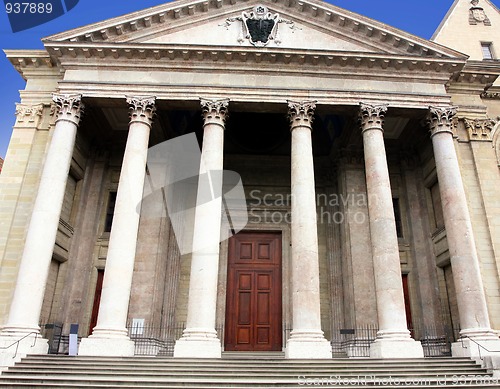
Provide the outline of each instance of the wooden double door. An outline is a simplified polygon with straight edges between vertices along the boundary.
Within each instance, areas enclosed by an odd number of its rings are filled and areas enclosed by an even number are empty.
[[[247,232],[240,232],[229,240],[225,335],[225,351],[282,351],[282,300],[281,261],[281,233]]]

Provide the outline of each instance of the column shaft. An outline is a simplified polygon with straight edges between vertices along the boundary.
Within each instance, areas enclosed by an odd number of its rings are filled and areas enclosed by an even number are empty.
[[[475,242],[466,197],[454,144],[452,128],[452,120],[457,110],[452,107],[443,108],[431,107],[428,117],[428,122],[431,129],[431,135],[442,204],[444,220],[457,298],[461,330],[461,336],[473,338],[477,341],[482,340],[491,342],[485,347],[489,349],[499,349],[500,343],[497,336],[491,328]],[[453,354],[458,356],[463,355],[469,355],[478,347],[472,346],[465,350],[460,343],[453,345]]]
[[[10,310],[8,322],[3,328],[3,332],[25,333],[39,330],[38,323],[44,296],[45,287],[59,224],[59,220],[75,143],[77,128],[83,108],[80,95],[54,95],[54,100],[58,106],[59,112],[44,166],[26,238],[20,265],[17,282]]]
[[[201,103],[204,120],[204,131],[197,201],[195,213],[188,306],[188,310],[186,328],[181,339],[175,344],[174,357],[183,357],[221,358],[221,344],[215,329],[217,292],[219,265],[219,251],[222,203],[222,198],[216,194],[221,194],[223,163],[224,128],[229,100],[219,100],[213,101],[201,99]],[[209,193],[212,200],[207,202],[202,201]]]
[[[385,114],[387,110],[387,106],[373,106],[361,104],[360,119],[363,138],[371,240],[374,270],[379,330],[377,334],[377,339],[371,347],[371,357],[386,358],[423,357],[423,352],[419,343],[413,341],[407,328],[399,252],[388,167],[383,135],[383,123]]]
[[[292,306],[293,328],[290,338],[287,343],[286,354],[287,358],[331,358],[331,347],[324,337],[321,328],[320,303],[319,268],[314,169],[311,134],[312,130],[311,124],[313,119],[315,106],[314,102],[289,102],[289,116],[291,123],[292,139],[291,162],[291,185],[292,203],[291,207],[292,223],[291,233],[292,245]]]
[[[110,355],[117,356],[134,354],[134,344],[128,337],[126,325],[136,250],[139,221],[139,214],[145,179],[149,135],[155,110],[154,97],[138,98],[131,97],[126,99],[130,106],[131,117],[127,142],[122,165],[112,226],[107,257],[97,324],[89,338],[82,340],[79,353],[83,355]]]

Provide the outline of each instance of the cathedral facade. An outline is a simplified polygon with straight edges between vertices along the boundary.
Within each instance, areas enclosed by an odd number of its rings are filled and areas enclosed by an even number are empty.
[[[500,198],[500,155],[499,10],[488,0],[456,0],[430,41],[318,0],[194,0],[180,0],[44,38],[44,50],[6,50],[6,56],[27,82],[16,110],[17,119],[0,179],[0,343],[5,346],[19,341],[19,354],[66,351],[45,330],[58,328],[63,338],[78,323],[79,355],[122,356],[138,354],[217,358],[228,352],[283,352],[287,358],[375,357],[392,358],[446,355],[475,357],[486,350],[500,350]],[[4,361],[13,356],[3,350]]]

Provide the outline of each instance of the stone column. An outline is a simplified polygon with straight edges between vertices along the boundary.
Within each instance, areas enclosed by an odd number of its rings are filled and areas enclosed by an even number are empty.
[[[223,153],[225,122],[227,117],[229,100],[208,100],[202,99],[201,104],[204,121],[203,127],[204,131],[197,202],[195,213],[193,241],[187,318],[186,327],[181,338],[175,343],[174,357],[221,358],[221,343],[217,336],[215,328],[216,322],[216,308],[219,262],[219,249],[221,222],[222,200],[220,196],[215,195],[211,201],[203,202],[207,197],[207,188],[203,184],[209,182],[212,187],[212,194],[220,193],[222,187]],[[204,180],[202,176],[206,176],[209,180]]]
[[[383,135],[383,124],[387,106],[383,105],[377,106],[361,104],[359,119],[363,138],[364,151],[372,252],[375,277],[375,283],[379,331],[375,342],[371,344],[370,353],[371,358],[406,358],[423,357],[423,350],[419,342],[415,342],[411,337],[407,328],[399,252],[388,167]]]
[[[26,335],[31,333],[30,338],[19,346],[18,355],[29,353],[46,353],[48,349],[47,341],[39,338],[32,349],[34,333],[39,336],[39,320],[49,268],[52,257],[70,167],[76,138],[77,129],[83,109],[81,101],[81,95],[62,95],[54,94],[53,99],[58,109],[58,115],[43,170],[24,245],[24,249],[20,264],[16,285],[7,323],[2,329],[0,336],[0,347],[4,347]],[[16,347],[1,351],[2,359],[12,358]],[[3,357],[11,352],[11,356]]]
[[[285,353],[287,358],[332,358],[331,344],[325,339],[321,329],[319,269],[314,170],[311,135],[315,106],[315,102],[298,102],[288,101],[288,114],[291,125],[292,142],[291,159],[291,193],[292,197],[291,212],[292,221],[291,230],[292,260],[292,331],[287,342]]]
[[[155,97],[127,97],[130,111],[130,120],[128,137],[122,165],[117,193],[117,197],[110,237],[97,324],[92,333],[88,338],[81,340],[79,355],[110,356],[127,356],[134,355],[134,343],[129,339],[126,325],[136,250],[139,221],[140,217],[139,212],[142,199],[145,178],[149,136],[155,112]]]
[[[457,111],[454,107],[431,107],[427,119],[431,132],[431,136],[442,203],[445,226],[457,298],[461,330],[461,337],[473,339],[483,345],[487,350],[500,350],[500,341],[497,334],[491,329],[489,317],[481,275],[479,262],[469,212],[453,138],[452,125],[452,120]],[[463,342],[458,342],[452,345],[452,352],[454,356],[468,356],[475,357],[479,356],[478,346],[468,339]],[[481,349],[481,355],[489,354],[485,349]]]

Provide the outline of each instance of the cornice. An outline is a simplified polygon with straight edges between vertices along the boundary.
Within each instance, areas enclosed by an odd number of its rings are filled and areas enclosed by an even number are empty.
[[[466,58],[463,54],[451,49],[415,36],[382,23],[321,1],[311,0],[210,0],[185,1],[180,0],[115,18],[102,22],[50,36],[44,39],[44,43],[66,41],[84,43],[121,41],[125,35],[129,35],[134,38],[152,33],[159,29],[167,30],[182,22],[182,19],[193,18],[200,15],[217,16],[223,13],[230,12],[233,7],[236,13],[242,6],[250,8],[258,2],[269,5],[273,12],[279,12],[286,10],[292,14],[299,15],[304,19],[313,20],[326,28],[342,29],[347,36],[355,36],[359,39],[365,40],[369,39],[379,47],[396,49],[400,52],[422,57],[438,58],[443,57]]]
[[[3,50],[7,58],[18,72],[26,79],[25,71],[28,69],[33,70],[38,70],[41,72],[49,70],[52,74],[58,65],[58,61],[45,50]]]
[[[401,71],[413,71],[436,72],[449,75],[460,71],[466,60],[451,58],[426,58],[400,55],[373,53],[275,48],[265,48],[232,46],[222,47],[185,45],[102,43],[51,42],[46,44],[46,49],[51,56],[63,64],[69,61],[73,63],[77,60],[83,65],[94,60],[112,59],[114,61],[124,60],[128,61],[133,60],[147,62],[149,67],[154,66],[155,61],[160,65],[166,61],[184,63],[213,63],[217,62],[230,63],[255,63],[311,65],[317,67],[328,67],[337,66],[343,68],[347,67],[373,69],[385,69]]]

